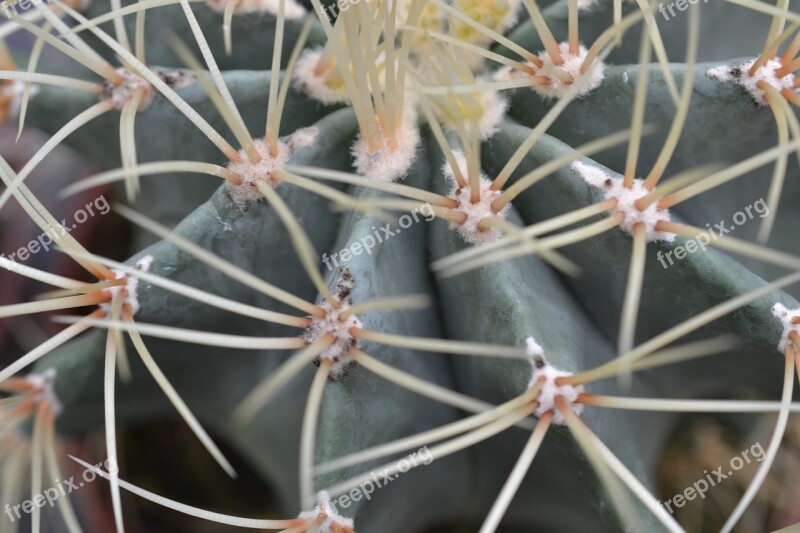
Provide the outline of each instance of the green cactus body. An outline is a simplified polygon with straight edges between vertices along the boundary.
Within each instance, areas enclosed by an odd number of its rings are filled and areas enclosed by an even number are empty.
[[[239,527],[291,532],[588,531],[759,531],[788,526],[788,513],[757,499],[762,485],[776,483],[779,447],[789,425],[800,331],[797,163],[800,139],[794,72],[800,41],[788,2],[697,2],[674,15],[641,1],[346,1],[328,4],[270,0],[95,2],[85,5],[39,3],[0,26],[0,36],[32,35],[34,45],[3,55],[0,118],[47,132],[51,141],[21,170],[0,158],[0,211],[13,201],[92,281],[0,257],[1,268],[52,287],[38,299],[0,305],[0,319],[53,311],[65,328],[0,371],[0,503],[12,505],[43,492],[67,465],[81,464],[110,487],[113,528],[134,530],[123,492],[232,530]],[[130,469],[115,469],[117,429],[162,419],[176,412],[220,469],[235,477],[229,452],[275,491],[266,519],[186,505],[179,494],[158,494],[125,479]],[[672,443],[689,413],[718,413],[736,418],[742,440],[753,434],[754,412],[775,421],[752,474],[712,524],[702,527],[657,485]],[[60,199],[110,184],[119,202],[113,208],[131,227],[128,261],[92,256],[25,183],[39,162],[62,143],[107,170],[58,191]],[[57,513],[32,510],[0,530],[60,531],[93,530],[86,510],[62,498]],[[104,436],[107,464],[93,467],[89,457],[67,457],[63,442],[99,432]]]

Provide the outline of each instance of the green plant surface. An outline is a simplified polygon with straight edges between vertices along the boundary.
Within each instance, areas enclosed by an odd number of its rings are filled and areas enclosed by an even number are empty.
[[[750,95],[741,88],[709,77],[708,71],[720,64],[710,63],[695,66],[694,85],[687,121],[667,170],[672,175],[702,165],[720,163],[731,165],[752,157],[775,145],[778,141],[774,119],[763,107],[757,106]],[[588,97],[574,102],[558,119],[549,131],[551,135],[573,146],[578,146],[591,140],[628,127],[638,74],[635,66],[616,66],[607,68],[605,82]],[[714,202],[708,202],[703,196],[690,200],[676,209],[686,220],[699,227],[725,220],[730,221],[733,214],[760,199],[768,200],[772,167],[766,165],[714,190]],[[661,72],[654,68],[649,74],[646,121],[658,129],[644,139],[638,155],[644,168],[654,165],[668,132],[674,109]],[[549,106],[530,91],[520,90],[514,94],[511,116],[523,124],[533,126],[541,119]],[[624,146],[610,149],[596,156],[598,162],[612,169],[624,169],[626,155]],[[784,231],[774,231],[769,243],[772,247],[794,254],[798,253],[797,240]],[[766,279],[775,279],[780,270],[746,258],[743,264]],[[777,210],[776,228],[790,228],[797,224],[797,209]],[[784,207],[798,197],[798,180],[788,177],[781,196]],[[759,219],[736,229],[738,238],[755,240],[759,228]],[[685,69],[673,66],[672,72],[678,85],[682,84]],[[789,158],[787,176],[796,175],[797,158]],[[739,65],[744,61],[735,59],[724,64]],[[597,120],[586,121],[585,117],[590,111]]]
[[[1,256],[0,267],[38,282],[35,300],[2,302],[0,320],[44,316],[68,327],[0,372],[0,495],[12,502],[46,489],[69,459],[61,443],[103,433],[108,460],[115,461],[118,428],[138,428],[180,415],[222,470],[230,470],[219,445],[258,475],[275,496],[253,518],[221,516],[225,508],[190,508],[183,494],[149,494],[146,476],[158,474],[157,463],[96,472],[111,495],[102,512],[115,530],[170,527],[137,521],[137,497],[235,531],[236,526],[299,533],[475,531],[703,531],[703,513],[673,513],[662,473],[677,456],[681,465],[702,463],[691,447],[675,450],[675,442],[694,443],[688,420],[698,412],[731,429],[744,447],[761,426],[766,458],[738,475],[728,501],[708,490],[725,518],[724,533],[784,528],[793,499],[764,498],[776,487],[793,494],[776,457],[796,430],[794,378],[800,375],[800,252],[794,230],[798,221],[799,94],[789,73],[800,44],[789,3],[705,2],[666,21],[655,4],[642,18],[657,21],[658,34],[638,18],[647,3],[624,3],[622,27],[615,23],[613,0],[579,9],[573,0],[537,3],[493,0],[354,2],[334,20],[318,17],[319,2],[304,3],[305,17],[286,16],[287,2],[238,0],[232,6],[232,51],[225,46],[223,14],[204,2],[93,2],[78,13],[60,2],[36,7],[17,30],[34,34],[28,53],[0,54],[0,119],[14,120],[25,102],[25,128],[38,128],[106,170],[94,178],[114,188],[114,208],[130,227],[129,257],[94,257],[51,215],[53,196],[39,198],[2,153],[0,210],[18,203],[27,224],[53,236],[56,246],[87,272],[76,282],[35,262],[18,264]],[[769,219],[758,217],[668,266],[662,261],[692,246],[691,234],[761,201],[774,214],[773,232],[759,243]],[[88,531],[94,511],[63,501],[56,513],[30,512],[33,531]],[[765,163],[682,202],[682,196],[759,156]],[[41,42],[76,60],[72,68],[37,65]],[[620,34],[598,51],[602,72],[583,60],[581,48],[616,30]],[[766,49],[763,82],[741,65]],[[59,198],[95,190],[91,178],[59,191]],[[202,63],[202,71],[176,51],[176,36]],[[431,459],[406,470],[401,465],[424,451]],[[99,110],[96,118],[69,130],[88,108]],[[655,190],[653,209],[630,204]],[[149,175],[148,165],[174,162],[168,171]],[[157,86],[164,72],[188,82]],[[727,82],[709,73],[740,67]],[[702,479],[702,469],[674,476]],[[21,81],[36,83],[26,100]],[[691,181],[661,194],[689,173]]]
[[[231,29],[233,53],[227,54],[224,42],[223,15],[203,2],[193,1],[192,8],[208,40],[208,44],[221,69],[228,71],[241,69],[254,70],[266,70],[270,68],[272,56],[277,13],[242,13],[233,15]],[[200,50],[195,44],[193,34],[180,5],[168,5],[158,10],[157,15],[146,19],[145,34],[147,42],[147,64],[169,67],[184,67],[168,41],[174,37],[189,45],[198,57]],[[285,42],[292,43],[298,39],[306,17],[286,21]],[[112,13],[110,4],[105,2],[93,2],[85,13],[88,18],[95,18]],[[307,42],[307,46],[318,46],[325,43],[325,34],[317,21],[313,26]],[[135,17],[127,15],[124,19],[128,35],[135,35]],[[292,48],[288,46],[283,48],[282,57],[284,64],[288,59]],[[100,26],[110,34],[113,30],[113,22],[109,21]],[[123,7],[133,6],[136,2],[123,2]],[[96,41],[92,45],[100,48],[101,44]],[[92,43],[91,36],[86,39]]]

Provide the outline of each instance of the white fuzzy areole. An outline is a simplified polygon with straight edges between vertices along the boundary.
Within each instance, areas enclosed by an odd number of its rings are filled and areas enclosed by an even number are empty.
[[[330,87],[328,76],[330,72],[318,73],[317,70],[324,48],[320,46],[303,51],[295,66],[293,84],[294,88],[307,94],[313,98],[325,104],[349,103],[349,97],[344,87]]]
[[[548,84],[531,85],[531,89],[547,99],[563,97],[575,81],[583,74],[581,68],[588,52],[584,46],[579,46],[579,52],[576,56],[570,53],[568,43],[562,43],[558,46],[564,61],[561,65],[555,66],[546,51],[539,53],[537,57],[543,62],[543,67],[538,67],[530,62],[524,63],[535,71],[535,76],[545,77],[549,80]],[[584,81],[581,91],[577,94],[576,99],[584,96],[600,85],[604,78],[605,65],[599,62]],[[529,73],[520,71],[511,67],[506,66],[497,70],[493,75],[494,81],[503,81],[531,77]],[[568,75],[567,82],[563,81],[552,73],[553,69]]]
[[[565,42],[558,45],[564,62],[560,65],[554,65],[549,55],[545,52],[541,52],[538,56],[543,63],[542,67],[537,70],[536,75],[548,78],[549,84],[531,86],[536,92],[547,98],[562,98],[572,85],[582,74],[581,68],[588,53],[587,49],[581,45],[578,54],[571,54],[569,50],[569,44]],[[577,97],[581,97],[587,94],[600,85],[604,78],[604,65],[601,63],[593,68]],[[557,70],[568,75],[568,80],[565,82],[551,73],[552,70]]]
[[[647,242],[673,242],[676,236],[672,233],[658,231],[655,226],[660,222],[671,222],[671,215],[669,210],[659,208],[657,202],[653,203],[642,212],[634,204],[640,199],[648,195],[651,191],[644,187],[643,180],[635,179],[632,187],[627,189],[624,185],[624,179],[610,176],[598,167],[589,165],[578,161],[572,164],[572,169],[580,174],[586,183],[605,191],[605,199],[617,199],[617,204],[613,211],[622,213],[625,217],[619,228],[633,236],[634,227],[638,224],[643,224]]]
[[[330,496],[326,491],[322,491],[317,494],[318,501],[317,505],[313,510],[303,512],[297,517],[304,520],[316,520],[320,515],[324,514],[326,518],[319,527],[319,533],[334,533],[333,524],[337,525],[341,528],[354,528],[354,523],[352,519],[340,515],[332,505]]]
[[[542,347],[537,343],[533,337],[527,337],[526,342],[526,350],[532,361],[532,375],[528,388],[533,388],[540,379],[544,378],[539,394],[536,399],[538,406],[535,413],[539,418],[549,411],[553,413],[552,423],[563,426],[566,422],[562,414],[557,410],[555,401],[557,397],[562,397],[576,415],[580,415],[584,405],[577,403],[578,398],[584,391],[584,386],[566,384],[560,386],[556,384],[556,378],[573,375],[572,373],[558,370],[546,361]]]
[[[772,313],[779,320],[780,320],[783,326],[783,332],[779,343],[778,348],[781,353],[785,352],[787,345],[792,341],[788,338],[792,332],[800,335],[800,324],[793,324],[792,320],[800,316],[800,308],[792,310],[790,310],[782,304],[778,303],[773,306]]]
[[[370,152],[369,144],[362,133],[352,147],[351,152],[354,158],[354,165],[359,174],[382,181],[391,182],[404,178],[416,159],[420,138],[416,113],[412,110],[413,106],[409,104],[400,121],[395,127],[395,136],[396,147],[392,149],[387,135],[382,129],[378,127],[379,147],[376,151]]]
[[[317,357],[317,361],[328,360],[332,362],[330,369],[330,377],[335,380],[342,376],[346,367],[353,361],[348,354],[349,349],[359,344],[358,339],[350,334],[351,327],[361,328],[362,324],[356,316],[351,316],[342,321],[340,317],[343,312],[350,308],[349,304],[342,303],[338,309],[331,306],[327,301],[319,305],[325,312],[325,316],[321,318],[312,317],[312,320],[302,337],[310,344],[329,333],[337,339],[334,343]]]
[[[359,347],[359,340],[350,333],[351,328],[361,328],[362,324],[355,315],[342,320],[341,315],[352,306],[351,294],[355,286],[355,281],[349,268],[343,266],[337,285],[336,294],[340,307],[334,308],[327,300],[318,305],[326,314],[322,317],[310,316],[311,322],[303,334],[303,338],[310,344],[315,342],[327,334],[332,334],[335,338],[335,342],[315,359],[315,364],[327,359],[332,362],[329,374],[330,379],[337,380],[344,374],[347,366],[352,362],[352,358],[347,354],[351,347]]]
[[[115,109],[120,110],[141,91],[145,94],[139,105],[139,110],[147,109],[151,103],[157,91],[149,82],[124,68],[121,67],[114,70],[123,77],[123,81],[116,85],[110,82],[105,82],[104,96],[110,101]]]
[[[207,0],[207,4],[214,10],[223,14],[227,6],[231,2],[236,2],[235,14],[260,13],[269,13],[275,15],[279,14],[280,0]],[[285,0],[284,9],[284,15],[286,19],[301,19],[306,13],[306,9],[294,0]]]
[[[275,178],[276,173],[282,171],[296,150],[312,145],[319,131],[313,127],[298,130],[288,136],[278,140],[278,155],[272,156],[270,152],[270,147],[265,139],[254,140],[254,146],[261,159],[258,163],[251,163],[245,150],[239,150],[240,161],[236,163],[230,162],[226,168],[241,178],[241,184],[236,184],[230,181],[225,182],[226,189],[231,199],[237,206],[241,207],[250,202],[262,199],[263,195],[257,188],[257,183],[264,183],[273,188],[277,186]]]
[[[720,66],[708,70],[708,76],[726,82],[735,83],[743,87],[761,107],[768,104],[765,98],[766,92],[759,88],[758,84],[763,81],[780,93],[784,88],[795,92],[794,85],[795,75],[791,73],[781,78],[777,77],[777,71],[784,66],[780,61],[773,59],[768,61],[751,76],[748,74],[749,70],[757,60],[753,59],[738,67]]]
[[[133,276],[129,276],[125,273],[119,270],[111,269],[117,279],[126,279],[126,284],[122,286],[113,287],[103,290],[111,294],[112,300],[124,288],[126,293],[123,303],[129,306],[132,315],[136,315],[140,308],[137,291],[138,289],[139,279]],[[135,268],[143,272],[148,272],[154,260],[153,256],[147,255],[135,263]],[[111,303],[101,304],[101,306],[109,315],[111,311]]]
[[[449,196],[459,202],[453,210],[466,214],[468,219],[462,224],[450,223],[451,229],[455,229],[466,242],[477,245],[494,241],[502,237],[503,233],[498,229],[494,227],[481,231],[478,226],[483,220],[490,218],[506,218],[510,208],[509,204],[505,206],[497,213],[491,207],[492,203],[501,196],[502,192],[491,189],[492,181],[482,174],[480,176],[480,201],[472,204],[471,197],[471,190],[468,179],[464,188],[459,188],[457,181],[449,164],[445,163],[443,167],[443,174],[450,180],[452,187]],[[453,153],[462,175],[467,177],[467,165],[466,160],[462,152],[454,150]]]
[[[30,373],[24,379],[30,383],[34,387],[38,390],[36,394],[37,400],[37,404],[43,400],[47,400],[54,415],[58,416],[63,408],[61,403],[55,393],[54,385],[57,372],[55,368],[49,368],[40,373]]]
[[[544,357],[544,350],[542,346],[532,337],[528,337],[526,340],[526,352],[529,357]]]

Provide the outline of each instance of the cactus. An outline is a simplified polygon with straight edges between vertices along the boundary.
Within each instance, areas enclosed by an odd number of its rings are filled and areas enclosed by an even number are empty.
[[[2,49],[0,121],[49,134],[46,144],[19,170],[0,157],[0,211],[17,203],[42,233],[25,254],[0,258],[4,270],[49,287],[0,308],[1,319],[49,312],[62,329],[0,370],[2,500],[6,530],[92,531],[91,511],[49,494],[65,473],[80,467],[109,493],[114,529],[137,530],[126,509],[142,500],[225,527],[285,531],[767,531],[791,525],[792,513],[761,503],[768,485],[779,483],[779,451],[791,419],[795,373],[800,377],[800,251],[796,237],[800,127],[796,112],[800,16],[784,1],[733,0],[662,5],[604,0],[453,0],[298,2],[294,0],[163,0],[70,2],[36,0],[27,11],[9,3],[0,35],[12,41],[24,34],[33,44]],[[178,414],[219,470],[236,479],[244,467],[276,490],[254,516],[190,505],[180,494],[161,493],[135,483],[116,449],[120,429]],[[691,412],[733,417],[740,445],[762,453],[710,523],[682,511],[682,500],[703,500],[721,490],[700,467],[677,497],[659,490],[657,477],[675,437],[692,439],[685,423]],[[112,208],[131,228],[129,259],[103,257],[81,243],[59,205],[110,186],[117,201]],[[107,170],[72,182],[47,201],[25,181],[63,143]],[[64,443],[98,431],[103,433],[104,460],[68,452]],[[83,271],[78,275],[24,257],[40,253],[63,254]],[[763,442],[751,443],[755,425],[771,425]]]

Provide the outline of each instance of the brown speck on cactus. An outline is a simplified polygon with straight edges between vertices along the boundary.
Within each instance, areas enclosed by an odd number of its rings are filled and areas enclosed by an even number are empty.
[[[313,344],[325,338],[327,346],[314,360],[314,364],[319,366],[323,359],[332,361],[329,377],[334,380],[340,379],[344,375],[346,368],[352,361],[348,355],[350,350],[359,346],[358,339],[350,333],[353,328],[361,328],[363,323],[353,314],[349,313],[352,305],[352,298],[351,293],[356,283],[349,268],[343,267],[340,272],[333,301],[325,301],[319,305],[321,311],[320,316],[309,316],[310,324],[302,335],[308,344]]]
[[[137,110],[141,111],[147,109],[157,91],[153,87],[148,81],[125,69],[120,68],[115,71],[120,77],[112,81],[108,80],[104,83],[103,96],[110,101],[116,110],[121,110],[130,102],[135,99],[138,104]],[[157,75],[167,86],[177,89],[185,87],[197,82],[193,75],[181,72],[156,71]]]
[[[552,423],[564,426],[565,420],[562,414],[556,410],[556,399],[561,398],[565,403],[576,415],[580,415],[584,406],[576,402],[584,391],[583,385],[574,385],[558,380],[561,378],[574,375],[572,373],[559,371],[547,363],[542,347],[530,336],[526,341],[526,349],[531,358],[533,370],[529,385],[529,389],[538,389],[535,399],[537,405],[535,413],[541,418],[546,413],[553,414]]]

